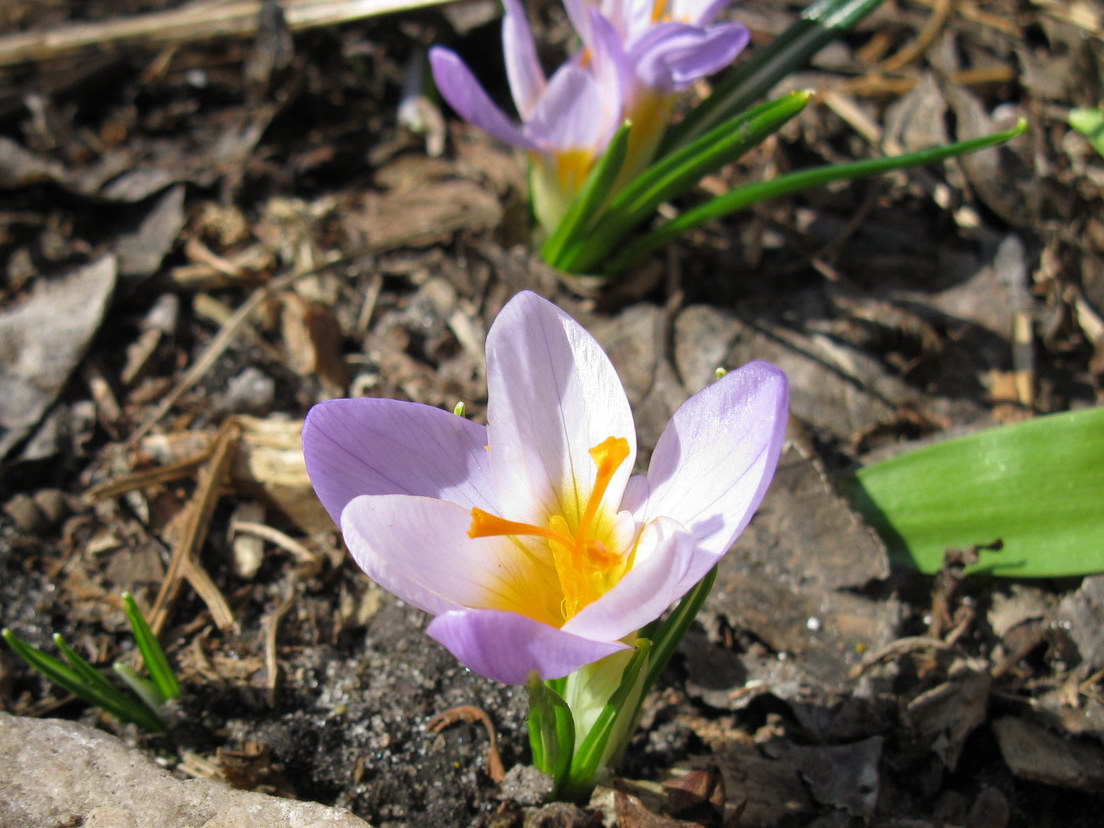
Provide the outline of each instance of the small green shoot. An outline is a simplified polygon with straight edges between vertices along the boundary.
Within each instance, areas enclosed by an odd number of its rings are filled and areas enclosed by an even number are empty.
[[[5,627],[0,634],[14,652],[33,668],[63,690],[81,698],[122,720],[138,725],[152,732],[165,733],[166,727],[160,711],[167,700],[180,697],[180,687],[163,650],[131,595],[123,593],[124,607],[140,653],[151,678],[145,680],[123,663],[115,663],[114,670],[128,685],[138,698],[123,692],[90,663],[69,646],[59,633],[53,636],[54,643],[65,660],[64,662],[27,643]]]
[[[1089,142],[1098,154],[1104,157],[1104,108],[1080,108],[1072,110],[1069,114],[1068,119],[1070,126],[1087,138]]]
[[[848,492],[853,504],[882,536],[894,561],[932,575],[941,569],[946,549],[972,547],[1001,541],[1001,551],[986,551],[970,571],[1025,578],[1077,576],[1104,571],[1104,407],[1044,416],[1018,424],[1002,426],[919,449],[865,468],[848,480]]]

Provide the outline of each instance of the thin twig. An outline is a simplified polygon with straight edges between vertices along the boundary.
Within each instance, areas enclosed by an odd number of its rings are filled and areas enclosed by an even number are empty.
[[[277,658],[277,637],[280,622],[293,605],[296,597],[295,580],[293,576],[288,582],[285,598],[277,608],[263,620],[264,634],[264,657],[266,669],[266,700],[270,708],[276,707],[279,672],[279,666]]]
[[[199,576],[195,570],[200,569],[194,558],[204,540],[222,487],[234,456],[240,434],[240,427],[232,417],[223,424],[214,442],[214,448],[208,462],[201,470],[182,536],[174,548],[169,567],[151,611],[150,626],[156,636],[163,630],[183,579],[187,578],[200,593],[220,628],[224,629],[234,623],[228,607],[218,591],[205,575]]]
[[[461,705],[446,710],[433,716],[427,724],[427,728],[432,732],[436,733],[457,722],[462,721],[469,723],[482,722],[490,741],[487,763],[487,774],[496,784],[501,782],[505,777],[505,771],[498,748],[497,736],[494,726],[487,713],[478,707],[470,705]]]

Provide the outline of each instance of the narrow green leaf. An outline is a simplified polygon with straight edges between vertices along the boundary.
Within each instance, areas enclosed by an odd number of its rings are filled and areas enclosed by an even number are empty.
[[[946,548],[966,548],[1001,540],[1003,549],[984,553],[973,570],[1011,577],[1058,577],[1104,572],[1104,407],[1046,416],[1014,425],[1003,426],[920,449],[862,469],[847,482],[852,503],[882,535],[895,562],[914,566],[927,574],[940,571]]]
[[[97,688],[101,691],[108,694],[120,693],[118,689],[99,671],[90,663],[68,645],[60,634],[55,633],[52,638],[59,651],[73,669],[82,682],[92,688]]]
[[[585,797],[593,787],[596,775],[609,758],[611,749],[623,748],[626,739],[617,738],[634,723],[642,694],[640,681],[651,647],[651,641],[639,637],[634,643],[636,652],[625,668],[620,685],[612,694],[583,741],[576,750],[568,774],[566,783],[561,792],[566,799],[577,800]]]
[[[716,85],[712,94],[668,132],[660,152],[664,154],[690,142],[734,114],[747,108],[770,91],[778,82],[806,64],[825,45],[854,26],[878,7],[885,0],[817,0],[805,10],[798,21],[765,47],[752,50],[749,57],[732,70]]]
[[[760,202],[841,180],[859,179],[901,169],[929,164],[1003,143],[1025,133],[1027,126],[1023,119],[1014,128],[994,134],[908,154],[837,165],[826,165],[796,172],[767,181],[758,182],[738,188],[688,211],[650,232],[636,243],[624,247],[624,251],[606,264],[603,271],[606,276],[616,275],[682,234],[708,221],[739,211]]]
[[[681,149],[662,157],[639,175],[612,199],[603,216],[590,233],[564,252],[558,265],[568,272],[582,273],[598,266],[609,252],[622,244],[626,235],[651,217],[659,205],[695,186],[700,179],[743,155],[804,109],[813,94],[808,91],[799,91],[755,107],[732,118]]]
[[[1104,108],[1082,108],[1074,109],[1069,113],[1068,120],[1071,127],[1086,137],[1098,154],[1104,156]]]
[[[606,150],[589,174],[580,191],[569,207],[556,229],[541,248],[541,256],[546,262],[555,267],[565,247],[575,242],[580,235],[584,234],[610,193],[611,189],[623,167],[627,154],[631,124],[627,122],[616,132]]]
[[[164,651],[145,619],[139,607],[130,593],[124,592],[122,596],[126,615],[129,621],[139,650],[152,680],[163,700],[178,698],[181,692],[179,683]]]
[[[63,690],[78,696],[122,720],[131,722],[152,731],[164,731],[164,724],[160,719],[135,700],[128,697],[112,685],[106,691],[97,685],[89,685],[75,669],[42,651],[24,642],[8,629],[4,629],[0,634],[8,644],[25,662]]]
[[[530,706],[527,722],[534,765],[553,779],[555,792],[565,784],[575,747],[575,731],[572,713],[562,696],[534,673],[527,684]]]

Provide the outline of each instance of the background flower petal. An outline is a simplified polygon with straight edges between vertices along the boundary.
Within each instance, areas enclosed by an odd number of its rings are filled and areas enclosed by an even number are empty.
[[[704,29],[679,23],[668,23],[655,26],[634,44],[629,53],[629,58],[640,81],[649,88],[670,91],[682,90],[701,78],[711,75],[730,65],[747,44],[749,37],[748,29],[735,24],[723,24]]]
[[[469,508],[476,506],[492,511],[495,503],[486,454],[487,428],[432,406],[387,399],[362,398],[326,401],[311,408],[303,427],[303,446],[308,474],[319,498],[335,522],[340,524],[342,511],[347,503],[359,495],[403,494],[443,498]]]
[[[597,152],[603,148],[600,143],[601,136],[608,134],[608,125],[614,113],[608,112],[605,100],[592,73],[571,64],[564,64],[553,74],[544,93],[524,129],[526,135],[546,152],[559,152],[581,149]]]
[[[473,606],[514,606],[526,596],[514,596],[514,592],[528,593],[527,583],[506,581],[516,565],[516,547],[506,538],[472,540],[466,535],[471,522],[470,509],[435,498],[400,495],[378,495],[355,498],[342,512],[341,526],[345,541],[355,562],[377,583],[403,600],[432,614]],[[539,608],[539,593],[525,601]]]
[[[503,683],[517,685],[525,683],[531,671],[536,670],[544,680],[562,677],[585,665],[629,647],[618,641],[595,641],[579,637],[519,614],[495,610],[462,610],[447,612],[435,618],[427,629],[428,634],[444,646],[463,664],[474,672]]]
[[[574,514],[585,501],[596,471],[589,450],[610,436],[626,438],[631,453],[615,474],[608,490],[610,504],[616,508],[633,465],[636,451],[635,429],[627,398],[611,362],[596,341],[579,324],[549,302],[530,292],[522,292],[505,306],[493,324],[487,339],[489,461],[502,516],[514,521],[543,523],[557,505],[561,514]],[[587,490],[563,490],[577,478]]]
[[[617,640],[641,628],[662,614],[685,590],[682,586],[695,554],[696,542],[676,522],[660,518],[644,528],[634,567],[609,592],[585,608],[563,625],[562,630],[597,640]]]
[[[433,47],[429,53],[430,64],[438,90],[451,107],[464,119],[502,141],[529,151],[540,151],[539,147],[535,144],[496,106],[464,63],[453,51],[440,47]]]
[[[788,384],[782,371],[766,362],[753,362],[729,373],[690,398],[677,410],[660,437],[647,474],[649,495],[636,516],[643,521],[662,515],[680,523],[690,531],[704,555],[694,561],[687,575],[686,589],[725,553],[746,525],[765,494],[776,466],[787,426]]]
[[[533,36],[520,0],[503,0],[505,11],[502,26],[503,49],[508,79],[514,102],[523,121],[531,117],[546,86],[546,79],[538,60]]]

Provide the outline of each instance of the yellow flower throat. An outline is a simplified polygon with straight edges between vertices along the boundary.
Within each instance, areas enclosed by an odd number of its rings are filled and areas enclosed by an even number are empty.
[[[561,608],[564,622],[611,589],[632,566],[632,549],[623,554],[616,539],[613,516],[601,505],[612,477],[631,452],[626,439],[611,436],[588,451],[597,467],[594,485],[580,515],[551,514],[545,526],[510,521],[476,508],[472,508],[472,520],[468,533],[472,539],[499,536],[521,536],[538,537],[546,540],[563,597]]]

